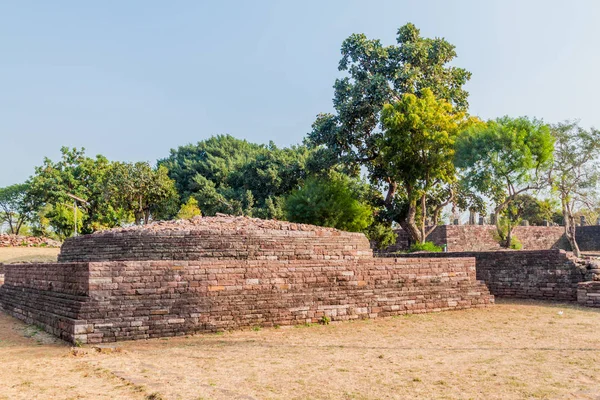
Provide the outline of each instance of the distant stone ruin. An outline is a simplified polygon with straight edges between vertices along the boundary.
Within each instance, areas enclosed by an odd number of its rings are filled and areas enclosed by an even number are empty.
[[[475,258],[422,258],[418,259],[374,258],[365,235],[308,225],[238,217],[220,216],[183,221],[155,223],[147,226],[113,230],[69,239],[63,245],[58,263],[5,265],[5,283],[0,288],[0,306],[6,312],[29,323],[33,323],[66,340],[78,343],[96,343],[181,335],[257,326],[290,325],[377,317],[488,306],[494,301],[485,284],[475,279]]]

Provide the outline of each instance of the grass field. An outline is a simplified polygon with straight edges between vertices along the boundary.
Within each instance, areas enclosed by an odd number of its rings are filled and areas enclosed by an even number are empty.
[[[60,251],[59,248],[29,247],[0,247],[0,263],[34,262],[55,262]]]
[[[111,399],[470,399],[600,399],[600,311],[562,304],[502,301],[491,308],[342,323],[320,326],[263,329],[165,339],[118,343],[115,351],[100,352],[88,347],[73,349],[33,327],[29,327],[8,316],[0,314],[0,388],[0,398]]]

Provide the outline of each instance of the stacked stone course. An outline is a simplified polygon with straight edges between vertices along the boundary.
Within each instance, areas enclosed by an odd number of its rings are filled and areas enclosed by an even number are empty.
[[[5,284],[0,287],[0,304],[5,311],[30,323],[35,323],[66,340],[95,343],[178,335],[255,326],[291,325],[318,321],[325,315],[335,321],[486,306],[494,302],[485,284],[476,280],[474,258],[432,259],[372,259],[367,239],[362,235],[303,225],[227,217],[182,223],[157,224],[145,229],[129,229],[76,238],[65,243],[61,251],[61,260],[70,262],[6,266]],[[80,252],[79,245],[86,247],[87,252]],[[169,259],[147,260],[159,256]],[[213,225],[212,239],[208,234]]]
[[[446,246],[449,252],[458,252],[501,251],[505,249],[500,246],[496,231],[496,227],[492,225],[445,225],[437,227],[427,239],[439,246]],[[513,229],[513,234],[521,242],[523,250],[535,250],[558,249],[570,250],[570,246],[564,235],[564,227],[558,226],[518,226]],[[600,251],[600,226],[583,226],[577,228],[576,232],[578,243],[582,251]],[[387,248],[385,252],[393,252],[407,250],[409,241],[407,234],[403,229],[396,230],[397,238],[397,243]]]
[[[371,258],[373,253],[364,234],[339,231],[331,228],[316,227],[309,225],[236,217],[206,217],[187,221],[183,220],[176,223],[159,223],[148,229],[141,229],[137,227],[108,231],[67,239],[64,243],[58,258],[58,262],[89,261],[158,260],[198,260],[206,258],[221,259],[309,260],[314,259],[348,259]]]
[[[578,303],[581,305],[591,307],[600,307],[600,281],[591,281],[587,282],[584,282],[579,285],[577,294],[578,298]]]
[[[70,276],[62,275],[65,282],[55,283],[57,278],[30,281],[32,270],[47,270],[55,265],[32,265],[28,269],[11,270],[2,289],[2,299],[5,310],[26,321],[43,325],[66,340],[90,343],[182,335],[202,331],[214,331],[254,326],[290,325],[319,321],[324,315],[335,321],[486,306],[494,301],[485,285],[475,281],[474,259],[422,260],[396,259],[373,260],[369,261],[314,260],[308,263],[300,260],[288,261],[241,260],[215,261],[134,261],[67,264]],[[63,317],[72,318],[72,324],[65,328]],[[61,317],[52,321],[57,313]]]
[[[407,258],[455,258],[474,257],[476,261],[477,279],[484,281],[493,295],[499,297],[565,301],[578,301],[578,290],[582,283],[598,279],[599,268],[596,264],[575,258],[571,253],[557,249],[550,250],[514,251],[462,252],[434,253],[421,253],[401,255]]]

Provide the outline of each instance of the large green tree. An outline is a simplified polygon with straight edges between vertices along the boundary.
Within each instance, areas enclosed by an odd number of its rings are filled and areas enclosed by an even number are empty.
[[[595,208],[597,199],[597,187],[600,177],[598,166],[598,157],[600,153],[600,131],[593,128],[589,130],[582,129],[576,122],[564,122],[552,126],[552,133],[555,139],[554,156],[554,162],[549,181],[552,187],[558,195],[560,199],[564,218],[565,234],[575,255],[580,257],[580,251],[576,239],[576,229],[575,216],[578,207],[584,206],[590,208]]]
[[[178,210],[178,197],[174,181],[169,178],[167,170],[163,165],[153,169],[148,162],[127,163],[116,162],[112,164],[110,176],[107,183],[107,191],[112,201],[119,207],[133,215],[136,224],[147,224],[151,218],[158,219],[162,217],[172,217]]]
[[[399,215],[399,222],[415,242],[424,243],[426,238],[435,227],[442,207],[446,205],[448,200],[439,202],[431,212],[434,226],[426,230],[427,209],[432,207],[427,207],[427,200],[434,198],[430,195],[437,189],[451,186],[456,180],[454,161],[454,145],[461,128],[466,122],[464,113],[454,111],[452,105],[444,100],[437,100],[430,89],[424,89],[420,98],[412,94],[404,94],[401,100],[384,106],[382,114],[383,135],[376,143],[379,153],[379,161],[386,166],[386,173],[391,185],[398,185],[404,195],[405,202]],[[419,223],[416,222],[418,208],[420,208]],[[446,198],[450,199],[450,191]]]
[[[9,233],[18,235],[23,225],[32,215],[32,211],[30,207],[26,207],[25,196],[28,188],[28,184],[16,184],[6,187],[0,188],[0,224],[5,223],[8,225]]]
[[[306,141],[313,146],[325,148],[332,156],[323,158],[347,165],[359,166],[363,168],[374,185],[387,192],[384,205],[388,219],[406,225],[406,221],[411,219],[410,203],[418,196],[415,191],[404,193],[398,181],[398,168],[389,166],[391,154],[382,157],[381,145],[386,143],[386,129],[382,129],[382,111],[387,103],[393,110],[394,104],[406,102],[405,94],[415,95],[415,101],[427,91],[434,97],[445,101],[458,112],[466,111],[468,93],[462,88],[470,78],[470,72],[450,64],[456,55],[454,46],[442,38],[424,38],[413,24],[407,24],[398,30],[397,45],[383,46],[379,40],[369,39],[363,34],[353,34],[344,41],[341,49],[342,57],[338,67],[345,75],[335,81],[333,105],[335,110],[334,114],[319,114]],[[424,233],[413,227],[409,232],[415,241],[421,241]],[[398,136],[398,129],[394,129],[394,135]],[[435,129],[431,126],[425,129]]]
[[[84,149],[62,147],[61,152],[62,158],[56,162],[46,157],[41,166],[35,168],[35,174],[27,181],[28,187],[25,201],[37,210],[42,209],[46,204],[57,210],[72,205],[73,201],[69,194],[76,196],[86,201],[77,203],[86,217],[82,221],[81,232],[90,233],[102,227],[114,227],[122,221],[122,214],[113,205],[105,193],[107,180],[111,167],[111,162],[103,156],[98,155],[94,158],[86,157]],[[59,215],[66,215],[64,211]]]
[[[213,215],[218,212],[267,218],[281,218],[283,197],[297,187],[306,174],[306,163],[311,152],[304,146],[300,146],[280,149],[272,143],[265,145],[255,144],[226,135],[219,135],[193,145],[182,146],[173,150],[168,158],[159,161],[159,165],[165,166],[169,170],[169,175],[174,181],[182,199],[186,201],[191,196],[197,199],[200,208],[205,215]]]
[[[457,142],[455,163],[462,171],[464,179],[468,186],[490,198],[495,203],[494,210],[497,217],[498,231],[506,247],[511,247],[512,229],[511,221],[517,222],[509,216],[515,214],[512,206],[518,195],[531,190],[540,189],[545,185],[546,172],[552,163],[553,145],[554,141],[548,126],[541,121],[524,117],[516,118],[503,117],[489,122],[485,125],[475,124],[463,132]],[[501,213],[507,214],[508,232],[500,226]]]
[[[290,221],[337,228],[343,230],[356,232],[365,230],[373,221],[372,209],[367,203],[358,200],[356,194],[365,190],[364,185],[361,181],[351,179],[341,174],[329,177],[309,177],[302,187],[292,191],[285,201],[285,207],[286,219]]]

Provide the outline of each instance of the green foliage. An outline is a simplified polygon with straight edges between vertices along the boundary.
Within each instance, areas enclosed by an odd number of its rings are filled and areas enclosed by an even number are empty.
[[[515,197],[519,193],[538,187],[541,173],[551,165],[553,152],[553,139],[548,126],[539,120],[530,120],[525,117],[515,118],[503,117],[493,121],[489,121],[486,125],[477,124],[464,131],[456,145],[456,165],[463,170],[466,182],[469,186],[491,198],[499,206]]]
[[[586,130],[578,126],[577,122],[565,122],[552,126],[552,133],[555,140],[555,152],[553,169],[549,181],[550,185],[560,199],[564,220],[566,236],[575,254],[579,257],[580,253],[575,236],[575,219],[578,208],[592,209],[597,208],[598,200],[598,184],[600,180],[600,171],[598,167],[598,156],[600,156],[600,131],[595,129]]]
[[[357,186],[362,184],[341,175],[333,178],[308,178],[301,188],[293,191],[287,198],[284,207],[287,219],[293,222],[304,223],[337,228],[343,230],[357,232],[366,229],[373,221],[372,211],[369,206],[359,201],[354,194]]]
[[[329,325],[331,321],[331,318],[328,316],[323,315],[319,320],[318,323],[322,325]]]
[[[306,162],[310,153],[306,147],[302,146],[280,149],[272,143],[266,146],[254,144],[225,135],[219,135],[193,145],[183,146],[171,151],[171,155],[158,163],[168,168],[170,177],[174,180],[181,197],[186,198],[193,196],[198,202],[205,215],[213,215],[218,212],[239,215],[250,215],[262,218],[280,218],[283,214],[281,207],[283,198],[293,190],[305,176]]]
[[[60,204],[51,205],[45,209],[44,217],[47,218],[49,225],[60,240],[62,240],[73,235],[75,226],[75,222],[74,217],[75,217],[73,204],[58,203]],[[82,226],[84,226],[85,221],[89,218],[83,209],[78,209],[77,214],[77,232],[81,232]]]
[[[411,245],[409,249],[409,253],[422,251],[427,252],[440,252],[443,250],[442,247],[436,245],[432,242],[426,242],[422,243],[416,243]]]
[[[148,223],[152,216],[159,220],[161,215],[173,216],[178,197],[173,180],[169,178],[167,170],[163,165],[153,169],[147,162],[128,163],[116,162],[112,165],[107,185],[107,190],[111,198],[118,207],[132,214],[136,224]]]
[[[518,217],[522,220],[527,220],[530,225],[543,225],[544,221],[552,221],[553,217],[558,211],[558,205],[556,201],[552,199],[539,200],[533,196],[526,194],[520,194],[515,197],[514,203],[517,208]]]
[[[28,184],[14,184],[0,189],[0,225],[5,222],[8,226],[8,233],[18,235],[26,222],[32,218],[33,214],[33,210],[25,202],[25,196],[28,189]]]
[[[336,114],[319,114],[306,142],[330,154],[320,158],[326,162],[343,164],[347,170],[356,171],[361,166],[367,173],[370,181],[378,188],[387,190],[385,202],[377,206],[386,208],[381,214],[388,222],[395,221],[411,227],[410,234],[414,241],[420,241],[427,235],[417,230],[410,214],[415,211],[414,198],[427,192],[439,177],[442,183],[453,180],[451,163],[447,163],[454,135],[452,125],[457,123],[461,112],[466,111],[468,93],[462,88],[472,75],[464,69],[449,65],[456,56],[454,46],[440,38],[431,39],[421,37],[418,29],[411,23],[398,29],[397,46],[383,46],[379,40],[372,40],[361,34],[353,34],[343,42],[339,68],[346,76],[335,81],[333,106]],[[418,156],[411,150],[419,148],[419,139],[425,139],[423,158],[434,157],[438,176],[428,179],[422,175],[412,175],[413,171],[423,167],[427,168],[427,163],[416,163],[395,154],[399,148],[405,156]],[[445,199],[432,207],[431,216],[440,215],[435,210],[449,199]],[[437,147],[442,149],[439,157],[433,152]],[[387,107],[386,115],[382,117],[383,107]],[[437,127],[437,118],[443,126]]]
[[[467,123],[464,113],[455,112],[450,103],[435,98],[431,90],[423,89],[420,99],[412,94],[404,94],[401,100],[384,106],[382,113],[382,124],[385,130],[384,134],[377,142],[381,161],[386,165],[386,174],[390,180],[399,184],[404,191],[406,202],[406,212],[400,215],[400,222],[410,235],[414,242],[424,242],[426,237],[425,222],[427,215],[427,200],[436,200],[428,207],[438,219],[440,210],[435,207],[445,202],[436,196],[443,194],[450,197],[448,189],[455,183],[454,146],[460,128]],[[417,209],[420,205],[419,222],[415,221]]]
[[[511,240],[510,247],[508,248],[515,250],[521,250],[523,246],[522,245],[522,244],[518,238],[519,237],[517,237],[513,235]]]
[[[530,120],[524,117],[512,119],[508,117],[502,117],[485,125],[477,124],[464,131],[457,142],[455,164],[462,172],[465,185],[491,199],[495,204],[495,212],[499,217],[502,213],[507,219],[509,226],[506,238],[506,246],[510,247],[512,230],[519,213],[518,206],[514,205],[517,195],[533,189],[540,189],[543,185],[544,173],[548,170],[552,162],[554,140],[547,125],[537,120]],[[498,225],[499,235],[501,229]]]
[[[63,147],[61,160],[55,162],[46,158],[43,164],[35,169],[35,173],[28,181],[29,186],[24,201],[32,210],[39,210],[46,205],[53,206],[64,204],[72,204],[73,200],[67,194],[72,194],[86,201],[85,203],[80,202],[78,206],[84,211],[87,216],[81,227],[81,233],[91,233],[100,226],[105,227],[114,227],[121,222],[122,215],[119,210],[114,208],[110,198],[105,195],[107,180],[111,170],[111,163],[104,157],[99,155],[94,158],[85,157],[84,149],[80,149]],[[37,225],[41,226],[40,221],[35,221]]]
[[[371,242],[373,246],[377,249],[383,249],[387,247],[396,243],[397,235],[393,230],[391,226],[385,222],[377,221],[372,224],[368,227],[364,233]]]
[[[196,199],[191,196],[186,203],[182,205],[177,215],[177,219],[191,219],[197,216],[201,216],[201,211],[199,207],[198,208],[198,203]]]

